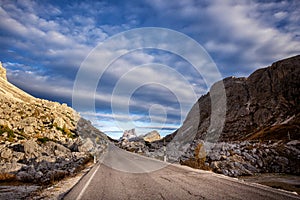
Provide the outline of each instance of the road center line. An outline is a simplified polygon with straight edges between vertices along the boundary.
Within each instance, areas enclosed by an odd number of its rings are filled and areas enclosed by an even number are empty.
[[[100,164],[99,164],[96,169],[93,173],[89,179],[80,193],[76,199],[76,200],[80,200],[85,191],[89,185],[91,181],[94,177],[100,166]]]

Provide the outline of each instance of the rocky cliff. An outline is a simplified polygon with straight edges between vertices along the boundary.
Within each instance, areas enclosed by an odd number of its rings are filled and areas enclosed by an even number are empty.
[[[227,107],[225,123],[218,141],[229,141],[252,140],[258,139],[263,140],[299,139],[300,133],[300,81],[300,56],[296,56],[273,63],[270,67],[260,69],[251,74],[248,78],[240,78],[230,77],[223,80],[226,92],[226,97]],[[205,139],[207,130],[210,123],[211,108],[210,95],[211,92],[203,96],[198,101],[199,109],[200,113],[197,114],[200,116],[196,139]],[[215,89],[213,85],[212,90]],[[188,123],[189,121],[184,122]]]
[[[179,159],[181,163],[187,165],[198,168],[209,168],[216,172],[231,176],[248,175],[260,172],[275,172],[299,174],[300,154],[300,88],[300,55],[276,62],[269,67],[260,69],[251,74],[248,78],[239,78],[231,77],[223,80],[226,92],[226,96],[227,108],[224,128],[216,131],[221,133],[219,138],[212,143],[206,138],[210,138],[207,132],[210,121],[211,110],[210,93],[203,96],[197,102],[200,108],[199,119],[199,124],[196,136],[184,154]],[[202,156],[199,156],[199,150],[202,145],[203,149]],[[188,119],[183,123],[189,123]]]
[[[5,69],[0,65],[0,159],[0,180],[15,179],[23,181],[42,183],[48,183],[76,172],[85,162],[89,160],[93,152],[103,150],[108,140],[106,135],[92,126],[90,122],[80,117],[80,115],[67,105],[36,98],[26,93],[8,82],[5,75]]]
[[[230,77],[214,84],[208,93],[199,98],[198,102],[193,106],[182,126],[178,130],[159,141],[152,142],[145,151],[146,155],[157,158],[162,158],[164,154],[162,147],[165,141],[168,144],[166,154],[169,161],[178,162],[195,168],[208,169],[231,176],[250,175],[254,173],[273,172],[300,174],[299,166],[300,164],[300,111],[300,55],[289,58],[274,63],[270,66],[265,68],[259,69],[246,78],[240,78]],[[221,100],[221,94],[217,92],[222,82],[224,84],[226,95],[226,112],[224,126],[220,126],[220,121],[211,121],[211,96],[213,96],[216,106]],[[215,124],[211,129],[210,124]],[[224,107],[218,109],[222,110]]]

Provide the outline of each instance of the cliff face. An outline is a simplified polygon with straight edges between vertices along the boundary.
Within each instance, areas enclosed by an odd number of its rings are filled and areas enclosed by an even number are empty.
[[[300,116],[300,55],[276,62],[266,68],[260,69],[251,74],[248,78],[240,78],[230,77],[216,83],[212,87],[208,93],[199,98],[188,114],[182,126],[173,133],[160,140],[144,143],[140,141],[133,143],[124,142],[119,145],[122,148],[135,152],[142,151],[144,155],[156,158],[163,158],[166,154],[168,161],[177,162],[194,167],[207,169],[208,167],[217,172],[232,176],[247,175],[258,172],[273,172],[292,173],[299,174],[299,162]],[[214,105],[215,121],[211,121],[211,102],[212,98]],[[223,95],[220,90],[224,84],[226,99]],[[218,117],[218,115],[222,115],[223,111],[226,111],[225,116]],[[166,153],[162,147],[166,144]],[[226,106],[222,106],[225,98]],[[222,120],[224,120],[224,126],[222,126]]]
[[[223,80],[226,92],[226,115],[223,129],[217,126],[213,130],[221,135],[216,138],[211,136],[208,130],[210,123],[217,124],[219,122],[211,122],[211,94],[218,95],[216,91],[217,87],[221,82],[216,83],[212,88],[209,93],[201,97],[190,112],[182,127],[179,130],[166,138],[176,138],[178,132],[189,124],[198,124],[195,136],[184,151],[184,154],[177,153],[177,160],[182,164],[196,168],[207,169],[230,176],[252,175],[254,173],[261,173],[270,172],[295,174],[299,175],[300,131],[300,55],[276,62],[269,67],[257,70],[247,78],[237,78],[231,77]],[[215,101],[221,101],[217,97]],[[213,137],[216,140],[208,140]],[[199,120],[195,122],[197,116]]]
[[[251,175],[255,173],[268,173],[272,172],[279,173],[300,174],[299,164],[300,144],[300,55],[276,62],[269,67],[257,70],[247,78],[240,78],[230,77],[216,83],[212,87],[208,93],[199,98],[188,114],[182,126],[172,134],[168,135],[161,140],[149,143],[144,151],[147,156],[161,159],[166,155],[168,162],[176,162],[196,168],[209,170],[231,176]],[[214,121],[211,121],[212,99],[214,107]],[[220,91],[223,84],[225,88],[226,98]],[[166,142],[166,153],[162,147]],[[226,100],[226,106],[223,105],[224,99]],[[221,114],[226,111],[225,117]],[[224,120],[224,126],[222,126],[222,120]]]
[[[8,177],[13,177],[19,180],[24,181],[42,183],[50,183],[52,177],[58,179],[75,172],[84,162],[90,158],[90,153],[105,148],[108,139],[106,135],[92,126],[90,122],[82,118],[71,108],[64,104],[36,98],[26,93],[13,85],[6,80],[5,73],[1,73],[0,84],[0,180],[4,180]],[[4,69],[0,67],[0,73]]]
[[[299,139],[300,127],[300,73],[300,56],[296,56],[273,63],[272,66],[257,70],[247,78],[240,78],[230,77],[223,80],[226,92],[226,98],[227,106],[225,124],[220,136],[219,141],[257,140],[255,139],[266,140]],[[207,130],[210,123],[211,108],[210,95],[211,92],[203,96],[198,101],[199,111],[198,115],[200,116],[196,139],[205,139]],[[189,123],[188,119],[183,123]],[[191,109],[190,113],[195,112]]]

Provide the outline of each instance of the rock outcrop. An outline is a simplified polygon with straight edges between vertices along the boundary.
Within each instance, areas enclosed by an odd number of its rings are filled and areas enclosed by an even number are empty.
[[[258,70],[253,73],[247,78],[239,78],[231,77],[223,80],[226,92],[226,97],[227,107],[225,124],[222,130],[219,141],[262,140],[275,140],[296,139],[300,138],[300,74],[300,55],[273,63],[272,66]],[[211,109],[210,102],[210,95],[208,94],[199,99],[198,103],[200,110],[200,119],[196,139],[205,139],[207,130],[210,120]]]
[[[106,147],[108,140],[106,135],[92,126],[90,122],[80,117],[80,115],[67,105],[36,98],[26,93],[8,82],[3,76],[0,80],[0,180],[4,180],[8,177],[23,181],[41,183],[48,183],[63,177],[74,173],[81,168],[84,163],[91,159],[91,154],[101,151]],[[1,75],[5,75],[1,70]]]
[[[130,130],[125,130],[122,137],[117,141],[114,141],[117,146],[123,149],[131,152],[142,153],[148,152],[149,150],[147,145],[150,145],[151,142],[160,140],[161,139],[160,134],[156,131],[155,130],[148,133],[144,135],[137,136],[137,135],[134,128]]]
[[[137,136],[135,129],[133,128],[134,129],[126,130],[125,130],[121,138],[117,141],[115,141],[115,144],[119,147],[123,149],[128,151],[133,152],[139,153],[144,151],[145,146],[145,142],[142,137]]]
[[[196,168],[208,169],[231,176],[250,175],[254,173],[275,172],[295,174],[300,174],[298,167],[300,164],[300,159],[299,155],[300,151],[300,86],[300,55],[276,62],[267,68],[259,69],[253,73],[247,78],[240,78],[230,77],[214,84],[208,93],[199,98],[198,102],[193,106],[182,126],[178,130],[161,140],[150,143],[143,153],[148,156],[161,159],[164,155],[163,146],[166,145],[166,151],[168,162],[176,162]],[[218,105],[221,95],[217,92],[222,82],[224,84],[226,95],[226,112],[224,126],[222,127],[218,121],[211,121],[211,94],[214,98],[214,103]],[[216,125],[214,127],[210,127],[211,123]],[[212,132],[208,131],[209,127]]]
[[[156,141],[161,139],[161,137],[159,133],[155,130],[153,131],[152,131],[144,135],[143,138],[145,141],[150,142]]]
[[[119,139],[122,140],[126,140],[130,141],[128,140],[133,140],[137,138],[138,137],[134,128],[133,129],[127,130],[125,130],[121,138]]]
[[[299,143],[300,135],[300,56],[296,56],[273,63],[272,66],[258,70],[253,73],[247,78],[240,78],[230,77],[223,80],[226,91],[227,110],[224,127],[220,129],[216,128],[216,132],[220,132],[219,138],[211,143],[206,139],[210,137],[207,132],[210,123],[211,107],[211,102],[210,94],[216,85],[220,84],[220,81],[214,85],[209,93],[201,97],[197,102],[200,109],[199,117],[199,125],[194,140],[186,150],[184,155],[181,155],[179,160],[183,164],[198,168],[208,167],[216,172],[231,176],[248,175],[261,172],[275,172],[296,174],[300,174],[298,167],[300,163],[300,159],[299,155],[300,149]],[[202,144],[205,148],[205,155],[200,160],[195,153],[195,149]],[[188,119],[183,123],[189,123]]]

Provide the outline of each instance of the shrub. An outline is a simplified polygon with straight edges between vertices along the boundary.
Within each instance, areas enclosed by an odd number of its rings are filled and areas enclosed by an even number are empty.
[[[54,123],[53,126],[55,126],[57,130],[61,131],[63,135],[68,135],[66,136],[72,139],[75,139],[77,136],[78,138],[78,136],[72,133],[66,126],[65,124],[63,127],[64,128],[58,127],[56,123]]]
[[[13,130],[8,127],[9,126],[4,125],[0,125],[0,136],[4,134],[5,133],[7,133],[7,140],[11,142],[13,142],[13,138],[14,138],[16,137]]]
[[[6,132],[9,134],[7,135],[14,135],[13,130],[8,127],[9,126],[4,125],[0,125],[0,135],[1,135]]]
[[[72,133],[66,126],[65,124],[62,130],[62,132],[64,135],[68,135],[66,136],[72,139],[75,139],[77,136],[73,134]]]

